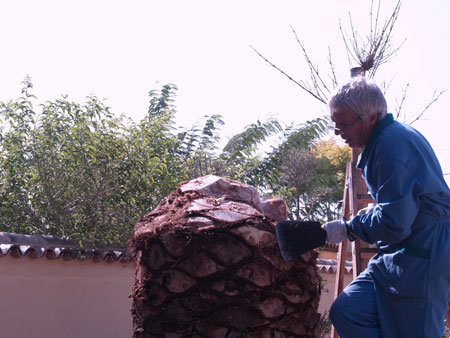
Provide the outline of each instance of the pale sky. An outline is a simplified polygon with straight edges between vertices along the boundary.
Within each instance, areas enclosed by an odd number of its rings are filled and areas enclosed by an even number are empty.
[[[328,73],[327,54],[331,46],[340,82],[349,78],[348,64],[339,30],[339,19],[348,28],[348,11],[352,13],[353,24],[364,35],[369,27],[370,1],[352,0],[329,1],[294,0],[290,1],[242,0],[215,1],[155,0],[140,1],[94,0],[0,0],[0,30],[2,47],[0,55],[0,101],[7,101],[20,95],[20,83],[27,74],[31,76],[35,93],[40,101],[53,100],[67,93],[70,100],[82,103],[90,93],[104,99],[116,115],[123,114],[138,122],[147,112],[149,99],[148,92],[168,83],[175,83],[179,89],[176,101],[178,124],[188,127],[205,115],[220,114],[224,119],[223,138],[229,138],[249,124],[273,116],[286,123],[301,123],[326,114],[326,107],[311,97],[256,55],[251,45],[295,79],[307,79],[309,75],[301,52],[290,27],[294,28],[326,78]],[[395,108],[405,86],[409,83],[408,97],[402,110],[409,119],[421,112],[430,101],[435,91],[448,90],[428,111],[425,118],[413,125],[427,137],[435,150],[445,173],[450,173],[450,119],[447,112],[450,102],[449,70],[450,50],[450,0],[404,0],[394,32],[393,46],[407,40],[391,63],[381,66],[375,80],[390,82],[387,98],[391,111]],[[396,0],[382,0],[383,21],[392,11]],[[450,174],[445,177],[450,183]]]

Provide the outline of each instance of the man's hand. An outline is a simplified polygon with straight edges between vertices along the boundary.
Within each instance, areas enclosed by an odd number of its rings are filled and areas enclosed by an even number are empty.
[[[337,244],[343,241],[348,239],[347,234],[346,224],[345,224],[344,220],[338,220],[334,221],[328,222],[322,225],[322,227],[326,232],[327,233],[326,242],[330,243],[331,244]]]

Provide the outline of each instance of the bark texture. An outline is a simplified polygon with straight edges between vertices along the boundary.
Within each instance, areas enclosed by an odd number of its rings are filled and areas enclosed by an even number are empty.
[[[136,256],[136,271],[132,295],[133,338],[170,337],[318,337],[320,315],[317,311],[320,294],[318,283],[318,275],[315,265],[318,252],[312,251],[288,263],[281,258],[274,229],[277,220],[286,219],[286,206],[281,199],[261,200],[255,188],[238,182],[214,176],[206,176],[190,181],[184,182],[155,209],[138,222],[130,246]]]

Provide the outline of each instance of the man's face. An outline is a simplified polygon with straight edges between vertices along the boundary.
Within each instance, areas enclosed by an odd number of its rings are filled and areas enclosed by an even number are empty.
[[[335,134],[340,136],[345,142],[349,146],[353,148],[356,147],[364,147],[367,143],[369,137],[377,121],[376,115],[370,117],[364,120],[357,114],[350,110],[340,109],[331,109],[331,119],[335,124]]]

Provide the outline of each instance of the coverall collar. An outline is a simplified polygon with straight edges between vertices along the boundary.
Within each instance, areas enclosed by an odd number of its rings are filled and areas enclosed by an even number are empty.
[[[357,168],[363,169],[366,164],[369,155],[376,141],[381,134],[385,127],[386,127],[394,122],[394,118],[391,113],[387,113],[385,117],[382,120],[378,121],[373,129],[366,145],[363,152],[360,154],[359,159],[357,164]]]

